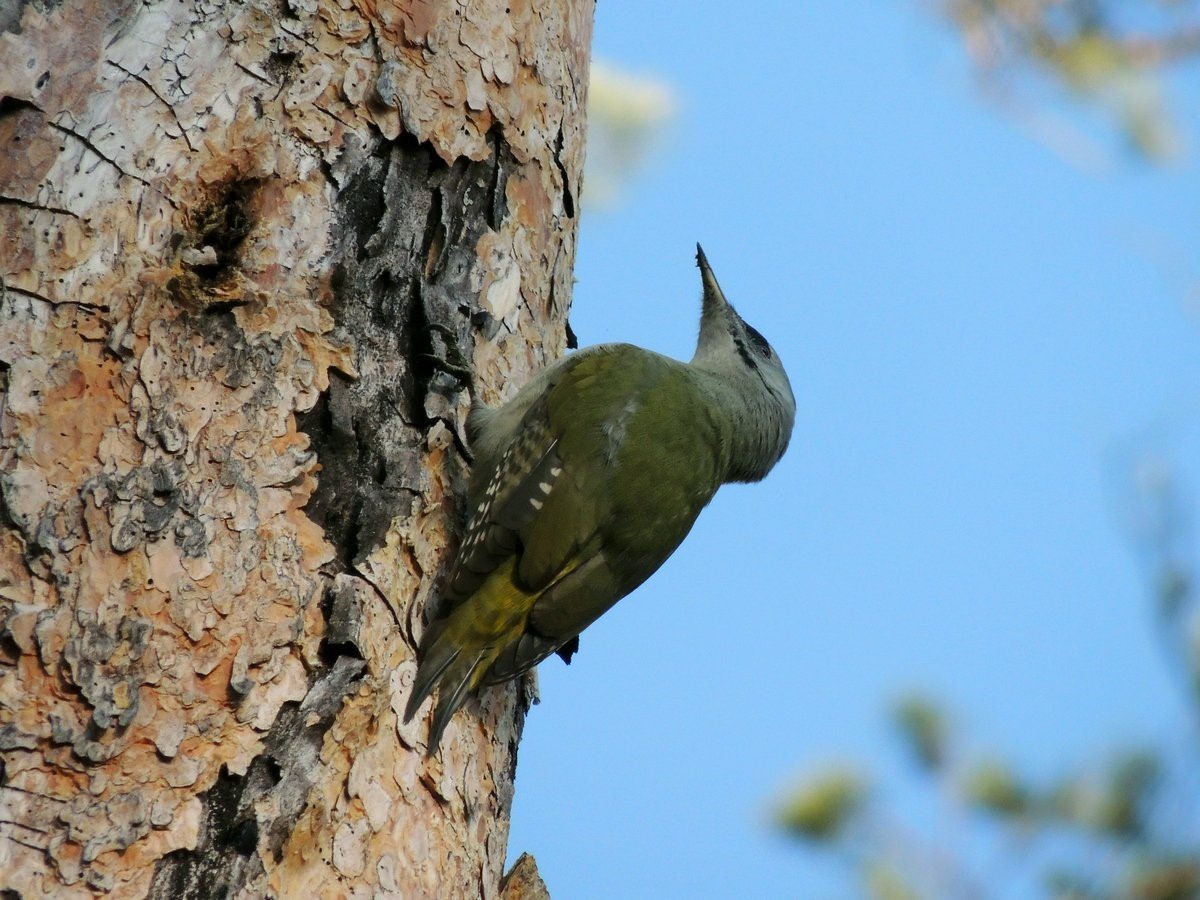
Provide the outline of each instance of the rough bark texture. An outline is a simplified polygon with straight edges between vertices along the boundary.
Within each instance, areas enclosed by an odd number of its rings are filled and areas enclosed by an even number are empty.
[[[499,897],[518,736],[527,699],[513,686],[491,691],[453,722],[438,758],[423,757],[426,722],[399,723],[415,667],[412,654],[461,517],[467,368],[482,399],[496,403],[564,349],[583,150],[583,114],[593,0],[458,2],[451,0],[254,0],[240,4],[186,0],[34,0],[0,6],[0,612],[0,886],[21,896]]]

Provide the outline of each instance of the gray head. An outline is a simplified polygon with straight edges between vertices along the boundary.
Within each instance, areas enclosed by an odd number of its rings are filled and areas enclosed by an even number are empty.
[[[737,459],[733,480],[758,480],[764,477],[783,454],[789,442],[795,416],[795,400],[781,360],[767,341],[757,330],[745,322],[725,297],[701,247],[697,244],[697,264],[701,271],[703,286],[703,305],[699,337],[692,365],[727,379],[735,388],[743,406],[741,410],[732,410],[747,441]]]

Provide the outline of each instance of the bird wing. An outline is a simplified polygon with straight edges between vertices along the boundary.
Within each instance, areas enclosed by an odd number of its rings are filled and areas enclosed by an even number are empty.
[[[634,410],[629,405],[628,382],[645,383],[645,359],[641,352],[617,345],[582,358],[560,390],[558,384],[546,393],[547,417],[558,440],[555,446],[556,463],[547,471],[555,477],[551,484],[539,483],[543,505],[523,529],[518,572],[522,583],[540,591],[531,609],[524,633],[502,650],[486,676],[491,684],[506,680],[528,670],[555,651],[567,660],[577,647],[577,635],[627,592],[607,558],[601,531],[613,499],[609,484],[617,466],[627,418]],[[614,378],[614,368],[621,368],[623,379]]]
[[[653,376],[641,352],[617,345],[575,356],[526,411],[491,471],[477,471],[471,494],[478,499],[451,576],[447,598],[453,606],[470,598],[506,559],[516,557],[513,580],[522,591],[536,594],[523,632],[503,648],[488,671],[488,682],[502,681],[520,674],[566,645],[629,590],[611,567],[600,532],[613,499],[609,484],[617,464],[627,422],[637,409],[629,405],[628,381],[641,384]]]
[[[569,569],[581,546],[593,535],[598,519],[596,508],[597,483],[585,490],[590,475],[582,469],[591,462],[578,448],[580,439],[573,415],[573,399],[607,380],[604,376],[614,357],[602,347],[572,355],[537,385],[540,395],[525,411],[500,452],[487,455],[472,480],[471,496],[476,501],[443,598],[443,615],[476,592],[485,580],[507,557],[519,555],[517,574],[521,587],[534,592],[552,584]],[[487,443],[497,443],[489,434]]]
[[[544,398],[528,410],[515,437],[501,455],[482,489],[474,494],[480,497],[472,513],[443,596],[444,614],[474,594],[490,574],[506,559],[515,555],[520,548],[521,536],[544,503],[546,493],[541,486],[552,485],[562,471],[557,451],[558,438],[553,432],[547,411],[547,404]]]

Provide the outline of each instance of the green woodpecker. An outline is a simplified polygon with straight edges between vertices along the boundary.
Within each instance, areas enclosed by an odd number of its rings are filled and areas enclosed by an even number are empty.
[[[556,651],[569,661],[581,631],[655,572],[683,540],[722,483],[761,481],[784,454],[793,428],[795,401],[781,361],[760,333],[744,322],[725,298],[699,245],[697,259],[703,282],[703,305],[697,350],[688,364],[627,344],[599,345],[571,354],[545,370],[498,410],[476,404],[467,420],[467,433],[475,458],[469,493],[471,511],[467,529],[442,595],[442,617],[429,625],[420,643],[418,671],[404,717],[407,722],[436,687],[440,691],[427,745],[432,754],[452,715],[475,689],[516,678]]]

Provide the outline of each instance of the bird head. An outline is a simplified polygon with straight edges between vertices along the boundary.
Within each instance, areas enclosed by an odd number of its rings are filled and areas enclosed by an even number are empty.
[[[725,296],[701,247],[697,244],[697,264],[701,272],[703,287],[703,304],[699,337],[692,363],[705,369],[731,375],[749,375],[752,382],[760,381],[770,400],[777,405],[787,420],[789,433],[795,410],[795,401],[788,377],[779,356],[760,332],[744,321]]]

